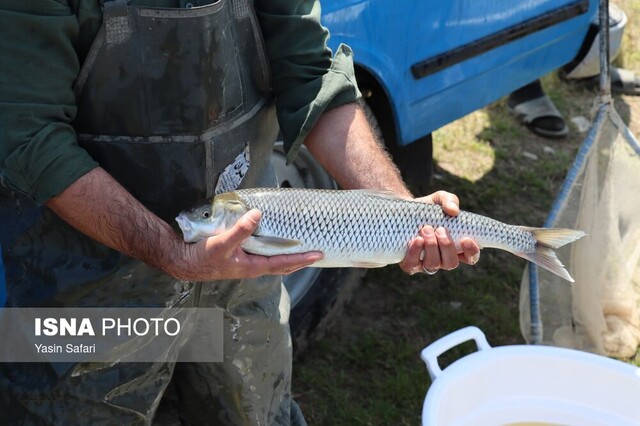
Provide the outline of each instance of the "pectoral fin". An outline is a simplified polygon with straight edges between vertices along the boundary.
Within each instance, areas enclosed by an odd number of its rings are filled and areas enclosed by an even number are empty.
[[[253,235],[246,239],[242,246],[244,250],[250,253],[269,256],[287,253],[291,253],[295,252],[294,248],[302,245],[302,241],[270,236],[257,236]]]
[[[345,259],[335,258],[325,258],[313,264],[313,267],[324,268],[380,268],[388,265],[390,263],[387,261],[378,262],[372,261],[356,261]]]
[[[302,244],[302,242],[298,240],[288,239],[279,237],[271,236],[252,236],[251,238],[257,242],[255,243],[262,245],[274,248],[281,248],[286,249],[290,248],[295,247]]]
[[[352,263],[352,266],[358,268],[379,268],[384,267],[388,265],[388,262],[384,262],[380,263],[381,262],[367,261],[356,261]]]

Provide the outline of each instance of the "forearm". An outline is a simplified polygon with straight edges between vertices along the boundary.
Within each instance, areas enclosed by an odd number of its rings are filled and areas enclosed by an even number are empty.
[[[345,188],[364,188],[388,190],[407,198],[414,198],[402,180],[400,173],[383,147],[374,137],[363,111],[355,104],[349,104],[324,112],[304,142],[313,155],[332,176]],[[452,269],[458,266],[459,261],[472,264],[478,261],[479,247],[471,239],[462,243],[463,252],[459,254],[449,235],[444,229],[435,230],[425,225],[419,236],[410,242],[406,257],[400,265],[402,269],[411,274],[421,271],[433,273],[439,269]],[[429,196],[418,199],[424,202],[441,204],[447,214],[455,215],[459,213],[457,196],[440,191]]]
[[[356,103],[350,103],[325,112],[317,122],[305,141],[306,146],[320,163],[338,182],[342,187],[350,189],[363,188],[387,190],[392,191],[402,196],[412,198],[411,193],[405,185],[397,168],[384,148],[376,139],[367,121],[364,113]]]
[[[174,276],[178,275],[180,254],[185,244],[169,225],[147,209],[123,188],[120,184],[101,168],[96,168],[78,179],[59,195],[49,200],[46,205],[65,221],[86,235],[109,247],[166,272]]]

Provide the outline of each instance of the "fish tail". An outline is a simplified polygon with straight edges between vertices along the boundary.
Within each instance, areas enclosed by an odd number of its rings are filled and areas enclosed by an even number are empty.
[[[557,257],[554,249],[558,248],[575,241],[586,235],[583,231],[559,228],[523,228],[531,233],[536,240],[535,251],[532,253],[514,253],[517,255],[536,264],[565,279],[571,282],[576,282],[574,280]]]

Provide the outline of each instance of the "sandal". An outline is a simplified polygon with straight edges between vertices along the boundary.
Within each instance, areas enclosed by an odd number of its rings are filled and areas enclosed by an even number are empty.
[[[640,78],[633,71],[615,67],[611,67],[610,71],[611,75],[611,88],[612,92],[629,95],[640,96]],[[595,76],[584,79],[589,86],[598,87],[599,85],[599,76]],[[571,80],[574,81],[581,81],[581,79]]]
[[[548,138],[562,138],[567,136],[569,129],[559,111],[547,95],[513,105],[509,102],[507,103],[509,112],[514,115],[527,127],[534,133],[540,136]]]
[[[612,91],[623,94],[639,96],[640,94],[640,78],[633,71],[614,67],[611,67],[611,85]]]

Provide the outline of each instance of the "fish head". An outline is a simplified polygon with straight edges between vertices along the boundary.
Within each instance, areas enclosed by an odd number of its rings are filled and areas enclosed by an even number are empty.
[[[182,231],[185,242],[195,242],[201,239],[217,235],[231,228],[249,209],[243,201],[234,193],[225,193],[215,197],[212,204],[205,205],[190,211],[183,211],[175,218],[179,226]]]

